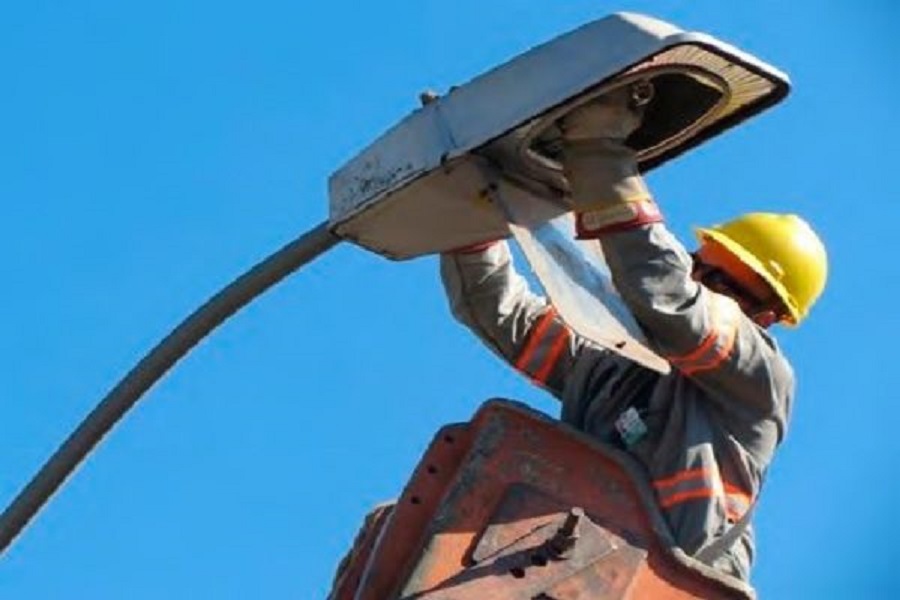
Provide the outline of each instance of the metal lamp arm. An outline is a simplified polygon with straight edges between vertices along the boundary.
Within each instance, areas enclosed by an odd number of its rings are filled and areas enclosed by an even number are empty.
[[[0,516],[0,552],[1,554],[103,437],[170,368],[219,325],[276,283],[336,245],[341,239],[330,231],[327,220],[278,250],[226,286],[183,321],[141,360],[98,404],[45,463]]]

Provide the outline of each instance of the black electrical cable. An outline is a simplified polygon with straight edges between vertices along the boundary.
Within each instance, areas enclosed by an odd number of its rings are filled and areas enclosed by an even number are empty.
[[[225,287],[183,321],[156,346],[108,393],[47,461],[0,516],[0,554],[7,548],[21,531],[101,439],[170,368],[222,322],[281,280],[336,245],[341,239],[328,229],[328,222],[323,222],[272,254]]]

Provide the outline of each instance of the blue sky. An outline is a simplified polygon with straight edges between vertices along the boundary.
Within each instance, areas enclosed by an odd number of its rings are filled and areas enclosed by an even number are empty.
[[[564,2],[348,2],[116,2],[12,2],[0,18],[0,246],[3,293],[0,329],[0,503],[6,504],[65,436],[135,361],[208,296],[270,251],[326,218],[326,176],[414,107],[423,88],[444,90],[571,28],[620,9],[645,12],[734,43],[789,72],[795,89],[783,105],[651,174],[649,180],[675,231],[687,239],[691,227],[757,209],[799,212],[816,225],[830,249],[832,272],[828,290],[802,329],[778,331],[800,379],[793,424],[770,475],[757,515],[759,555],[753,578],[763,598],[896,598],[900,456],[893,356],[899,327],[893,301],[900,293],[900,272],[895,253],[900,135],[894,106],[900,94],[895,33],[900,13],[891,2]],[[515,397],[555,415],[554,402],[499,363],[449,317],[432,257],[394,264],[346,243],[279,286],[228,322],[172,371],[113,432],[0,560],[0,598],[314,598],[324,596],[334,567],[369,506],[396,495],[439,424],[467,419],[488,396]]]

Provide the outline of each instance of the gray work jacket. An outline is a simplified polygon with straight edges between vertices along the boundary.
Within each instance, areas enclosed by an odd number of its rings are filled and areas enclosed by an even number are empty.
[[[478,252],[442,255],[441,272],[454,316],[478,335],[494,352],[562,401],[562,420],[603,441],[625,448],[644,465],[678,546],[692,555],[721,535],[747,511],[760,489],[763,475],[784,435],[790,412],[794,382],[791,368],[772,337],[743,314],[735,302],[692,281],[690,255],[661,223],[603,235],[600,240],[617,288],[646,335],[652,348],[671,362],[672,372],[662,376],[576,335],[564,324],[547,300],[530,292],[526,282],[515,270],[505,241]],[[738,543],[711,565],[723,572],[747,580],[754,551],[752,527],[747,527]],[[624,424],[622,414],[635,405],[642,425],[636,432]]]

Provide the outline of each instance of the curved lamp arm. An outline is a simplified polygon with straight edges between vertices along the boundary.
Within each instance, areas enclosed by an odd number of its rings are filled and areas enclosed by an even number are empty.
[[[47,461],[0,516],[0,554],[7,548],[21,531],[101,439],[172,366],[221,323],[282,279],[325,252],[342,240],[328,229],[328,222],[323,222],[272,254],[225,287],[176,327],[155,347],[108,393]]]

